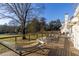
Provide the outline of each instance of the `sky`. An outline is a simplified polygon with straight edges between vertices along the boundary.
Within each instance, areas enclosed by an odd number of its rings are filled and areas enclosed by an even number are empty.
[[[73,4],[63,3],[53,3],[49,4],[45,4],[46,8],[43,16],[47,19],[48,22],[52,20],[61,19],[59,20],[64,21],[64,17],[65,13],[69,13],[68,14],[70,18],[74,13],[76,5],[76,4],[71,3]]]
[[[70,18],[74,13],[76,5],[77,4],[69,3],[45,3],[45,7],[44,12],[40,15],[43,17],[45,17],[47,22],[49,22],[53,20],[60,19],[62,21],[64,21],[64,17],[65,13],[69,13],[68,14]],[[2,20],[4,19],[0,19],[0,24],[4,24],[9,22],[11,20],[6,19]]]

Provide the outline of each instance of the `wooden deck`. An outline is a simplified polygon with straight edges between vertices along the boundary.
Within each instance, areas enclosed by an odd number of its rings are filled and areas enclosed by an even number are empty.
[[[43,47],[43,51],[41,49],[37,49],[36,48],[30,51],[27,51],[25,52],[23,51],[23,52],[25,56],[79,56],[79,50],[76,49],[74,48],[73,45],[71,41],[69,41],[69,38],[67,38],[66,36],[63,35],[55,34],[51,41],[44,45],[44,47]],[[5,52],[5,53],[1,54],[1,56],[18,56],[19,55],[11,51],[7,51],[7,52]],[[15,51],[15,49],[14,49],[15,46],[11,48],[11,44],[9,44],[11,49]],[[55,35],[58,35],[56,38]],[[1,43],[3,43],[1,42]],[[5,43],[5,42],[4,42]],[[6,44],[5,44],[6,45]],[[8,46],[9,47],[9,46]]]

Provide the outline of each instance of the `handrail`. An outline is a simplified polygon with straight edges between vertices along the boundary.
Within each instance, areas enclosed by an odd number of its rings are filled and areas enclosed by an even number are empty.
[[[19,37],[23,37],[20,35],[16,36],[12,36],[4,37],[0,37],[0,39],[10,38]]]

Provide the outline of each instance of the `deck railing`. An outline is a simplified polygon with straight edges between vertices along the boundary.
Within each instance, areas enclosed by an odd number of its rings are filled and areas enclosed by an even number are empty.
[[[64,41],[63,44],[64,46],[62,51],[57,53],[59,55],[69,56],[71,54],[69,53],[69,48],[70,48],[69,40],[68,40],[69,38],[67,36],[60,35],[60,33],[57,33],[55,34],[55,33],[36,33],[35,35],[34,33],[27,34],[28,37],[29,38],[29,40],[33,40],[31,39],[31,35],[34,35],[35,36],[35,39],[39,38],[39,37],[43,37],[43,36],[49,36],[49,34],[51,34],[52,35],[53,34],[53,37],[55,37],[54,39],[56,39],[57,42],[55,43],[58,44],[59,41],[60,41],[60,38],[63,38]],[[18,37],[23,37],[21,35],[17,35],[17,36],[10,36],[10,37],[1,37],[0,39],[8,39],[8,38],[14,38],[16,44],[17,40]],[[55,38],[56,34],[58,34],[59,36],[56,37]],[[38,35],[41,34],[41,35]],[[56,38],[57,38],[57,39]],[[57,48],[58,49],[58,48]]]

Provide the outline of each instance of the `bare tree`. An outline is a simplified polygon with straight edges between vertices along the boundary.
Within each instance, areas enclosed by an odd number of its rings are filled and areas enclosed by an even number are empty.
[[[22,31],[22,34],[23,34],[23,39],[25,39],[25,24],[26,24],[27,19],[30,19],[31,17],[35,16],[36,11],[35,10],[36,10],[36,7],[34,7],[34,5],[32,5],[31,3],[7,3],[7,4],[0,4],[0,10],[1,12],[0,12],[0,17],[2,19],[2,18],[8,18],[15,20],[19,23]],[[37,7],[39,9],[39,7]],[[34,7],[34,8],[33,8]]]

